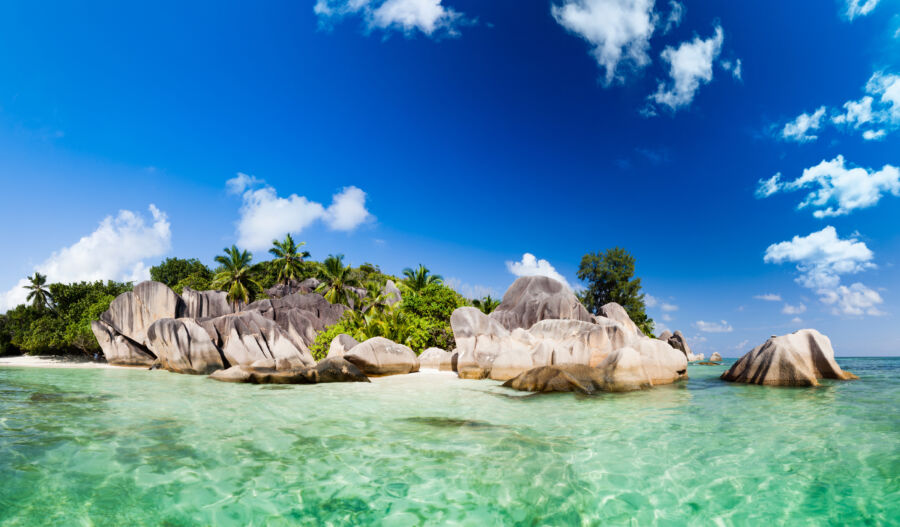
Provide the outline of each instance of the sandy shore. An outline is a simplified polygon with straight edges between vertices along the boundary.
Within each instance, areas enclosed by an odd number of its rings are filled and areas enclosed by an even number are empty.
[[[13,356],[11,357],[0,357],[0,367],[33,367],[56,368],[93,369],[102,368],[121,368],[118,366],[113,366],[106,363],[102,363],[50,356]]]

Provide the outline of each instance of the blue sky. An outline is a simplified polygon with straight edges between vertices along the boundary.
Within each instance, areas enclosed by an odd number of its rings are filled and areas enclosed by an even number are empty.
[[[900,175],[900,0],[723,2],[627,0],[478,1],[472,0],[323,0],[305,2],[159,2],[151,6],[104,2],[7,3],[0,7],[0,218],[6,257],[0,261],[0,309],[20,298],[19,280],[39,268],[55,280],[142,278],[164,256],[197,257],[210,264],[223,247],[240,241],[262,258],[271,233],[294,231],[317,259],[340,252],[352,263],[374,262],[390,273],[423,262],[465,293],[503,292],[519,273],[557,274],[573,286],[581,255],[619,245],[634,253],[657,323],[686,333],[698,351],[738,355],[772,335],[812,326],[832,337],[838,355],[900,355],[900,334],[895,330],[900,304]]]

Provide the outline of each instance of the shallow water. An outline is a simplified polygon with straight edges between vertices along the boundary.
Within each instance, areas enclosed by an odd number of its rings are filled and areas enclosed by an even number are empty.
[[[897,524],[900,514],[900,359],[841,359],[838,363],[861,377],[860,381],[827,384],[819,388],[774,388],[723,383],[716,378],[728,366],[690,366],[690,381],[640,392],[584,397],[567,394],[527,396],[498,387],[499,383],[425,373],[377,380],[373,383],[305,386],[264,386],[217,383],[204,378],[157,371],[0,368],[0,525],[423,525],[707,525],[711,524],[872,525]]]

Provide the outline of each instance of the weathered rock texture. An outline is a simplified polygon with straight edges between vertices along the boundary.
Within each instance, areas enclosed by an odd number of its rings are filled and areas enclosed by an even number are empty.
[[[771,338],[742,357],[721,376],[722,380],[765,385],[792,386],[818,386],[818,379],[828,379],[849,380],[859,378],[851,373],[843,371],[835,362],[833,349],[829,339],[814,329],[803,329],[787,335]]]
[[[340,382],[370,382],[368,378],[353,364],[341,358],[329,358],[324,360],[313,366],[282,370],[260,366],[236,366],[223,370],[219,370],[210,375],[211,379],[227,382],[238,382],[260,384],[310,384]]]
[[[147,329],[147,336],[149,344],[158,358],[161,367],[167,370],[179,373],[198,374],[208,374],[223,368],[225,363],[218,347],[214,344],[206,330],[191,318],[174,319],[168,318],[156,321]]]
[[[160,282],[142,282],[134,290],[120,295],[91,327],[109,364],[160,367],[176,372],[202,374],[239,365],[268,365],[279,370],[309,367],[315,363],[307,347],[314,341],[316,334],[339,320],[347,308],[340,305],[333,305],[317,294],[290,294],[282,298],[268,299],[256,302],[235,313],[223,292],[185,289],[183,298]]]
[[[200,323],[214,343],[220,350],[229,365],[248,365],[260,359],[292,359],[311,366],[315,362],[308,350],[299,350],[276,322],[265,317],[257,311],[246,311],[211,319],[203,319]]]
[[[99,321],[93,321],[91,325],[92,331],[97,339],[100,346],[108,363],[123,366],[151,366],[156,360],[155,356],[145,348],[117,332],[105,322]]]
[[[451,352],[448,352],[442,349],[433,347],[425,350],[418,356],[421,368],[435,369],[443,371],[452,371],[453,367],[452,360],[453,356]]]
[[[346,352],[347,352],[355,346],[359,344],[357,340],[350,336],[345,334],[339,334],[334,338],[330,344],[329,351],[326,358],[343,357]]]
[[[227,294],[223,291],[198,291],[185,287],[182,293],[182,297],[185,307],[183,314],[184,317],[193,318],[204,318],[217,317],[234,313],[233,307],[227,299]]]
[[[528,329],[537,322],[547,319],[570,319],[591,322],[592,317],[571,291],[558,281],[544,276],[530,276],[517,279],[504,294],[501,304],[489,315],[509,331],[518,328]]]
[[[184,303],[182,299],[163,283],[147,281],[136,285],[132,291],[121,294],[112,302],[109,309],[100,316],[100,320],[130,340],[146,348],[146,331],[152,323],[163,318],[177,318],[183,315]]]
[[[375,337],[355,346],[343,355],[343,359],[355,364],[364,374],[377,376],[412,373],[419,371],[420,365],[416,354],[409,348],[382,337]]]

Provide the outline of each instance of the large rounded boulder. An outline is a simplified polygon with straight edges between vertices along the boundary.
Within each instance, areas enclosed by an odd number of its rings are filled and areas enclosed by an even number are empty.
[[[817,386],[819,379],[851,380],[859,378],[851,373],[843,371],[835,361],[833,349],[829,338],[814,329],[803,329],[790,334],[771,338],[742,357],[720,377],[726,381],[779,386]]]
[[[495,319],[488,316],[476,308],[467,306],[454,309],[450,319],[451,326],[457,346],[458,356],[457,368],[459,377],[466,379],[481,379],[489,376],[495,360],[503,351],[515,351],[516,346],[511,340],[510,332]]]
[[[147,349],[115,331],[112,327],[102,321],[93,321],[90,326],[108,363],[113,365],[124,366],[150,366],[155,363],[156,357]]]
[[[419,371],[420,365],[417,357],[414,351],[408,347],[382,337],[373,337],[355,346],[343,355],[343,359],[353,364],[361,370],[364,374],[378,376],[413,373]]]
[[[183,316],[189,318],[212,318],[234,313],[233,305],[228,301],[226,292],[213,290],[202,291],[198,291],[185,287],[181,295],[184,302],[184,309]]]
[[[183,315],[184,307],[183,300],[167,286],[159,282],[145,281],[136,285],[132,291],[121,294],[112,301],[108,310],[101,314],[100,320],[125,337],[142,346],[147,347],[146,331],[149,326],[158,320],[165,318],[177,318]]]
[[[421,368],[433,369],[443,371],[453,371],[452,360],[452,353],[436,347],[425,349],[418,357]]]
[[[504,294],[501,304],[490,314],[491,318],[510,331],[517,328],[528,329],[539,321],[549,319],[568,319],[592,322],[591,316],[571,290],[559,281],[543,276],[519,277]]]
[[[276,322],[263,316],[258,311],[244,311],[237,313],[200,321],[200,325],[204,328],[214,344],[221,350],[226,361],[231,365],[248,365],[260,360],[269,360],[287,359],[296,363],[312,366],[315,362],[309,351],[299,349]]]
[[[162,368],[176,373],[197,374],[206,375],[225,367],[221,353],[210,337],[206,330],[195,321],[189,318],[179,319],[161,319],[153,323],[147,330],[147,336],[150,350],[155,354]]]

